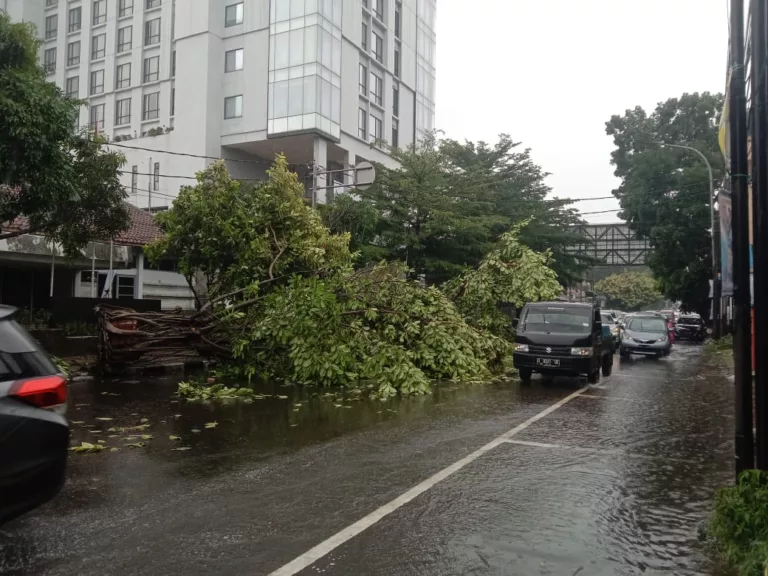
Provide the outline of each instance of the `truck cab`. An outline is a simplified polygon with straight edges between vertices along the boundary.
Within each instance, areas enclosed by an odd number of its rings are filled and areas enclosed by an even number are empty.
[[[513,361],[522,382],[529,382],[534,372],[547,376],[586,376],[589,384],[598,383],[601,370],[604,377],[612,373],[614,350],[614,340],[609,327],[602,324],[600,308],[595,304],[559,302],[538,302],[526,304],[515,324],[516,330]]]

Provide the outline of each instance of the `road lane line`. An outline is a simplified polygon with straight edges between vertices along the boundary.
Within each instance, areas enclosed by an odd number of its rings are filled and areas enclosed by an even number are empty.
[[[508,442],[510,438],[521,432],[530,426],[591,389],[591,386],[587,386],[567,396],[461,459],[438,472],[388,503],[383,505],[366,516],[335,534],[270,574],[269,576],[292,576],[311,565],[399,508],[408,503],[440,482],[451,476],[489,451]]]
[[[610,448],[606,449],[585,447],[557,444],[542,443],[538,442],[521,440],[505,440],[504,443],[538,448],[566,450],[572,451],[583,452],[600,456],[624,455],[628,457],[649,460],[662,459],[667,462],[686,464],[701,464],[707,461],[703,459],[699,460],[682,459],[660,455],[654,455],[631,452],[622,448]]]

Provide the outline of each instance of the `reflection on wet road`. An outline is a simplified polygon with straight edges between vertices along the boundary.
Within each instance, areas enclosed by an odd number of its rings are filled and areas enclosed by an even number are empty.
[[[433,396],[382,403],[327,396],[316,391],[276,388],[255,404],[212,407],[172,402],[173,382],[74,385],[75,438],[121,448],[117,452],[72,455],[68,485],[55,501],[22,519],[0,528],[0,573],[73,574],[269,574],[337,535],[301,574],[431,575],[488,574],[714,574],[697,538],[697,528],[708,513],[713,491],[732,477],[732,393],[727,378],[703,362],[700,348],[680,345],[669,359],[622,362],[611,377],[553,409],[549,408],[580,390],[576,381],[534,382],[528,389],[511,382],[472,386],[440,385]],[[342,531],[451,465],[448,476],[353,534]],[[136,441],[108,429],[139,425],[146,418],[145,447],[127,447]],[[493,447],[457,468],[455,464],[496,438]]]

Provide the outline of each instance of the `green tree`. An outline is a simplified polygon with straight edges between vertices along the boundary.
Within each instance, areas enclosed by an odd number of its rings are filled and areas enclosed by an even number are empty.
[[[294,382],[333,386],[377,383],[379,395],[427,392],[432,379],[470,380],[488,377],[509,350],[508,342],[466,321],[455,304],[442,291],[407,279],[403,265],[383,263],[356,271],[352,269],[348,234],[334,235],[323,225],[317,212],[304,203],[302,187],[282,156],[278,158],[265,183],[254,187],[230,179],[223,163],[215,163],[197,176],[198,185],[183,189],[171,209],[157,218],[166,234],[148,250],[151,261],[170,255],[179,259],[180,270],[191,279],[200,273],[207,278],[210,297],[191,318],[151,319],[141,325],[141,333],[151,338],[141,346],[188,339],[229,362],[231,373],[243,377],[284,378]],[[523,267],[515,277],[519,283],[527,273]]]
[[[74,133],[73,126],[82,103],[68,98],[55,85],[46,81],[44,72],[38,63],[39,44],[36,40],[34,28],[26,23],[11,23],[8,15],[0,11],[0,223],[25,217],[27,225],[20,230],[0,232],[0,239],[28,233],[43,234],[61,243],[68,254],[74,255],[90,241],[96,239],[108,239],[127,227],[128,213],[123,203],[126,194],[119,181],[119,170],[125,161],[122,154],[105,150],[102,139],[85,137]]]
[[[394,170],[378,164],[376,182],[369,189],[358,192],[361,200],[372,205],[379,215],[373,243],[384,251],[388,259],[404,261],[416,278],[424,275],[429,283],[439,283],[478,263],[487,250],[493,245],[493,225],[503,223],[503,219],[493,214],[493,206],[486,182],[476,182],[473,173],[454,170],[435,135],[431,134],[419,143],[404,150],[389,148],[390,154],[401,166]]]
[[[597,282],[593,288],[598,295],[604,295],[608,300],[609,307],[629,311],[635,311],[656,302],[662,298],[655,281],[651,275],[638,272],[629,272],[609,276]]]
[[[418,145],[405,150],[391,149],[392,156],[401,164],[396,170],[377,165],[377,182],[369,189],[358,193],[358,201],[343,196],[339,205],[325,209],[324,220],[333,231],[350,231],[354,249],[360,251],[363,263],[383,257],[405,261],[417,277],[423,274],[429,283],[440,283],[468,268],[474,268],[502,235],[525,220],[529,224],[518,231],[521,242],[537,252],[549,251],[552,257],[551,265],[565,286],[580,278],[592,259],[569,253],[568,247],[583,240],[574,230],[574,226],[583,222],[567,200],[546,198],[551,190],[545,183],[546,173],[531,159],[529,150],[522,150],[508,135],[501,135],[496,144],[440,140],[432,133]]]
[[[689,151],[658,146],[659,142],[689,146],[701,151],[712,165],[715,180],[719,181],[724,173],[723,159],[717,141],[718,124],[723,102],[722,94],[691,93],[660,103],[650,115],[640,107],[629,110],[622,116],[614,115],[606,125],[606,133],[613,137],[616,148],[612,153],[612,163],[615,167],[615,175],[623,181],[613,193],[619,200],[622,210],[619,215],[642,237],[648,238],[652,250],[648,263],[664,295],[673,300],[680,300],[686,308],[703,312],[708,306],[708,280],[712,277],[711,256],[709,178],[706,166],[696,154]]]
[[[493,225],[492,238],[497,239],[505,232],[525,221],[527,225],[518,229],[520,241],[531,249],[540,252],[549,251],[552,258],[551,265],[563,285],[567,286],[580,279],[593,262],[591,258],[569,252],[568,247],[585,241],[575,230],[575,225],[584,224],[577,211],[570,207],[572,200],[547,197],[552,191],[545,181],[549,174],[533,161],[529,149],[520,149],[520,143],[513,141],[509,135],[501,134],[498,141],[492,145],[481,141],[476,143],[468,141],[461,143],[454,140],[443,140],[440,144],[440,149],[447,159],[448,170],[452,178],[462,176],[464,185],[489,203],[491,211],[499,220]]]
[[[481,261],[477,267],[446,283],[442,289],[456,305],[467,322],[476,327],[504,338],[514,337],[510,320],[500,309],[499,303],[513,304],[519,308],[529,302],[555,299],[562,291],[556,272],[550,266],[552,261],[550,252],[538,253],[521,243],[520,237],[528,222],[522,222],[504,233],[496,245]]]

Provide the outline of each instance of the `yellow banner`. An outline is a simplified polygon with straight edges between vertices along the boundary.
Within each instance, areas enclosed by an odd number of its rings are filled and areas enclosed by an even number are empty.
[[[730,140],[729,135],[730,131],[729,126],[729,103],[731,76],[731,72],[729,69],[727,79],[724,103],[720,120],[718,138],[721,151],[725,159],[726,170],[729,170],[730,164]]]

